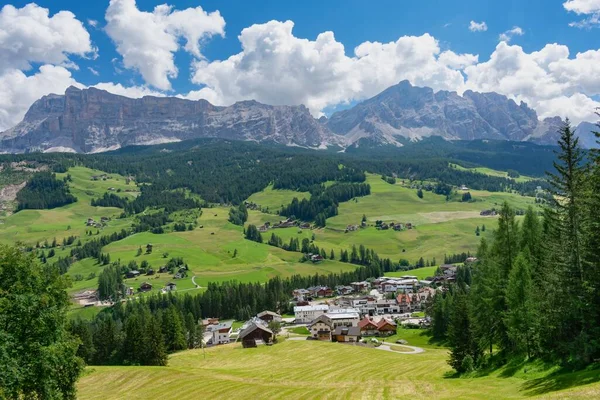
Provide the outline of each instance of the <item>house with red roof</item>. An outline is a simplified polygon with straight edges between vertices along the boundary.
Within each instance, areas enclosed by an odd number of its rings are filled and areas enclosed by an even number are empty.
[[[396,299],[396,300],[399,307],[401,313],[410,313],[412,310],[412,300],[409,294],[403,293],[399,293]]]
[[[360,322],[359,320],[358,327],[360,328],[360,332],[362,336],[369,336],[376,335],[378,332],[377,325],[369,316],[365,316]]]
[[[396,333],[397,327],[396,323],[385,318],[383,318],[378,322],[377,327],[377,329],[380,336],[388,336],[392,335]]]

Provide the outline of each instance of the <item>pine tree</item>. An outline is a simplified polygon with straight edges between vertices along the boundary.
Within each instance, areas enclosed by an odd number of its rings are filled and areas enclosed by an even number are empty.
[[[534,288],[532,279],[531,268],[529,263],[530,257],[527,250],[517,256],[514,266],[510,273],[506,294],[508,310],[505,315],[505,322],[516,353],[524,353],[530,358],[535,351],[534,344],[534,339],[537,326],[538,316],[533,294]]]
[[[159,366],[167,366],[167,354],[163,337],[159,321],[155,316],[151,316],[148,320],[144,337],[144,343],[143,363],[144,365]]]
[[[600,233],[600,199],[600,151],[596,149],[592,151],[593,159],[591,169],[589,197],[587,206],[589,218],[588,234],[585,236],[586,240],[585,246],[587,250],[585,267],[586,293],[589,302],[588,313],[586,320],[590,327],[588,328],[590,332],[595,332],[595,337],[600,337]],[[591,349],[594,353],[592,358],[600,358],[600,344],[596,344],[594,349]],[[597,143],[600,143],[600,123],[598,123],[596,133]],[[600,117],[600,113],[596,114]]]
[[[474,267],[473,274],[473,282],[469,296],[472,321],[472,328],[477,341],[482,349],[489,349],[490,356],[492,354],[494,345],[497,339],[501,317],[499,311],[496,309],[500,295],[498,282],[499,276],[499,270],[490,257],[487,241],[483,238],[477,254],[479,261]]]
[[[124,329],[125,335],[123,343],[123,363],[126,365],[141,365],[145,349],[144,338],[145,340],[144,329],[139,314],[132,314],[126,319]]]
[[[180,311],[176,309],[172,304],[163,314],[162,324],[163,332],[165,336],[165,341],[167,345],[167,350],[174,351],[182,350],[186,348],[186,342],[184,329]]]
[[[474,339],[471,326],[467,295],[459,289],[454,296],[452,309],[448,326],[448,342],[451,348],[450,357],[448,362],[458,373],[465,372],[465,359],[470,356],[471,364],[477,364],[480,354],[478,345]]]
[[[551,326],[556,328],[547,330],[546,343],[550,344],[552,340],[566,344],[556,349],[565,357],[570,356],[574,362],[590,362],[590,334],[587,321],[588,315],[586,308],[590,297],[589,284],[585,276],[584,265],[586,233],[589,229],[587,212],[585,208],[587,181],[587,172],[584,163],[584,154],[580,147],[575,133],[567,120],[561,129],[558,143],[557,160],[553,165],[557,173],[549,174],[552,198],[546,214],[548,231],[548,237],[545,242],[549,246],[551,271],[547,271],[547,278],[552,280],[552,284],[560,283],[549,288],[552,292],[545,295],[548,300],[556,303],[546,317],[554,319]],[[598,232],[589,232],[594,236]]]

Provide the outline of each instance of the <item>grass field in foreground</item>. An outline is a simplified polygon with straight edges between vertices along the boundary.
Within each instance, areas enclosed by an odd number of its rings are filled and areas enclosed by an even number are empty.
[[[596,370],[553,376],[545,372],[500,370],[486,376],[455,378],[446,362],[448,350],[431,348],[420,354],[405,354],[336,343],[309,341],[286,341],[271,347],[264,346],[254,349],[244,349],[238,344],[209,348],[204,359],[202,350],[185,351],[171,356],[167,367],[89,367],[86,375],[80,380],[78,398],[83,399],[194,399],[202,397],[210,398],[279,399],[391,399],[402,398],[425,399],[515,399],[536,397],[581,399],[596,398],[600,395],[599,375]]]

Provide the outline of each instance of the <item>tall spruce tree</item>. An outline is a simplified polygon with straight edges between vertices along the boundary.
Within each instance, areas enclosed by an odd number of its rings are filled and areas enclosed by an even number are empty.
[[[467,359],[472,364],[477,364],[481,354],[478,344],[474,339],[471,324],[467,294],[458,289],[454,295],[452,310],[448,326],[448,341],[451,347],[450,357],[448,363],[458,372],[466,372]]]
[[[589,344],[591,339],[587,321],[588,284],[584,268],[585,249],[584,242],[589,228],[586,209],[587,168],[584,162],[584,154],[568,119],[561,129],[558,144],[557,161],[553,164],[556,172],[549,174],[552,197],[551,204],[546,215],[548,219],[549,235],[547,242],[551,247],[551,255],[549,261],[554,269],[547,275],[553,285],[546,297],[554,304],[547,317],[554,318],[546,342],[550,349],[554,347],[558,356],[576,363],[588,363],[591,357]],[[552,346],[553,340],[558,346]]]
[[[586,274],[586,293],[588,296],[590,306],[588,310],[588,317],[586,320],[589,325],[590,334],[594,337],[600,337],[600,233],[600,191],[600,150],[595,148],[592,152],[592,165],[590,177],[590,194],[587,207],[589,218],[589,233],[585,236],[586,240],[585,245],[587,249],[585,270]],[[594,359],[600,357],[600,343],[596,343],[594,347],[591,351]],[[600,144],[600,123],[598,123],[596,133],[597,143]],[[600,113],[596,114],[600,117]]]
[[[515,259],[518,253],[519,233],[518,225],[515,219],[515,212],[505,201],[500,211],[498,221],[498,228],[495,232],[493,245],[491,247],[489,261],[491,264],[491,268],[496,268],[495,278],[491,283],[493,290],[494,306],[494,314],[498,318],[496,334],[498,347],[504,351],[510,351],[513,345],[508,334],[508,330],[502,317],[507,310],[506,299],[506,288],[508,281],[509,274],[513,267]]]
[[[143,363],[144,365],[159,366],[163,366],[167,365],[167,354],[159,320],[156,316],[152,316],[147,320],[144,344]]]
[[[476,264],[473,269],[473,283],[469,295],[472,320],[472,328],[476,339],[482,349],[489,349],[490,356],[493,352],[493,347],[498,338],[499,324],[501,318],[499,318],[499,311],[495,308],[498,302],[499,290],[498,280],[499,278],[499,270],[489,255],[489,248],[486,240],[482,238],[477,255],[479,261]]]
[[[505,322],[508,328],[509,335],[514,346],[513,353],[520,354],[524,353],[530,358],[536,351],[535,347],[538,318],[537,306],[534,301],[534,288],[532,278],[529,252],[526,250],[517,256],[514,266],[509,275],[506,297],[507,301],[508,310],[505,315]]]

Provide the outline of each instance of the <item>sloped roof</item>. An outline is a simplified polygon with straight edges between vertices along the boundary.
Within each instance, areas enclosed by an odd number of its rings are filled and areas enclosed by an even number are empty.
[[[257,329],[259,329],[272,335],[273,335],[273,332],[267,327],[261,324],[257,324],[253,322],[245,329],[239,334],[238,338],[241,340],[248,335],[253,332]]]
[[[377,328],[377,324],[373,321],[367,316],[365,316],[360,322],[359,320],[358,326],[359,328],[363,328],[370,324]]]
[[[266,310],[264,311],[263,311],[256,315],[259,317],[259,318],[266,315],[270,315],[276,317],[282,317],[279,314],[271,311]]]
[[[312,326],[319,322],[321,322],[329,326],[331,326],[332,322],[331,318],[324,314],[323,314],[319,316],[310,323],[309,326]]]
[[[396,323],[385,318],[383,318],[378,322],[377,327],[379,329],[387,325],[394,327],[396,327]]]
[[[357,326],[346,327],[344,326],[337,326],[333,334],[336,335],[358,336],[360,336],[360,328]]]

